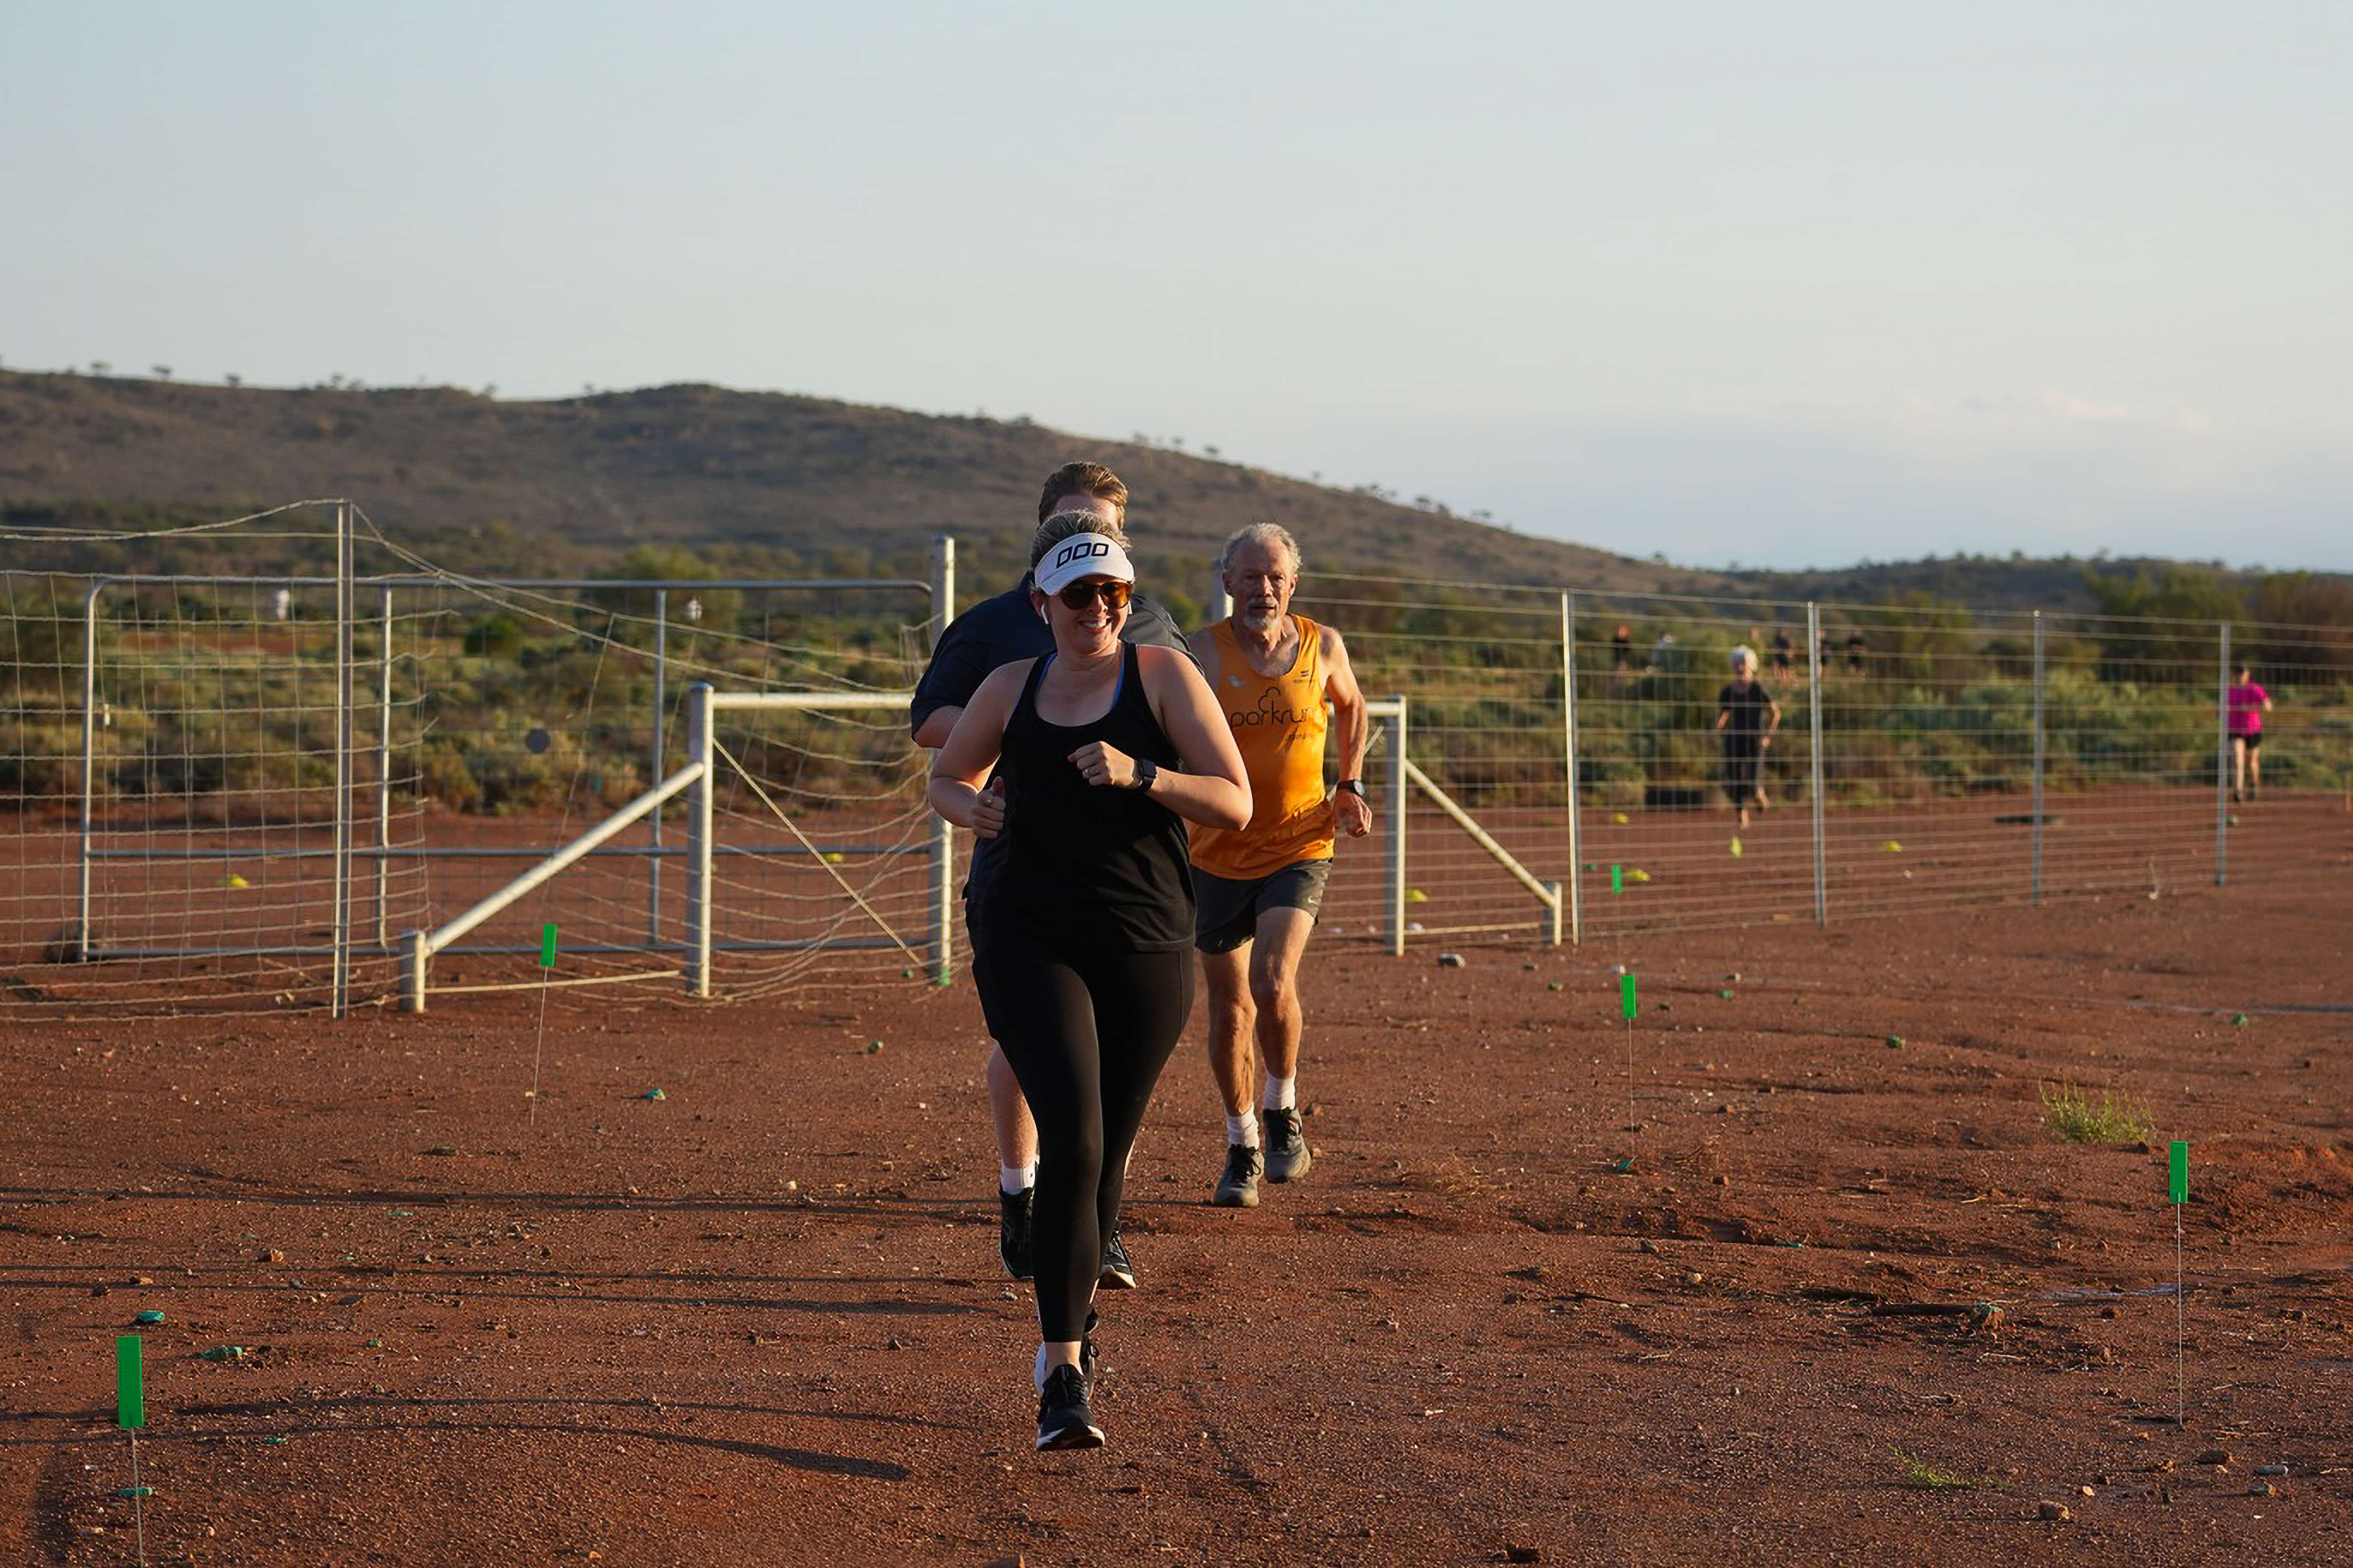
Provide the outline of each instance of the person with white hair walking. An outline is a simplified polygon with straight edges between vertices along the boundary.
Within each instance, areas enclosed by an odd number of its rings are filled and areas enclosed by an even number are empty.
[[[1304,1020],[1298,974],[1330,874],[1337,837],[1366,837],[1373,818],[1360,774],[1369,738],[1368,711],[1339,631],[1290,610],[1302,563],[1298,542],[1282,525],[1261,521],[1234,531],[1221,549],[1218,569],[1233,607],[1228,618],[1195,633],[1191,642],[1248,769],[1253,808],[1246,826],[1193,826],[1189,848],[1198,910],[1196,938],[1209,1005],[1209,1062],[1225,1107],[1227,1158],[1209,1201],[1223,1207],[1257,1207],[1261,1177],[1277,1184],[1303,1179],[1313,1163],[1296,1091]],[[1326,755],[1336,752],[1337,777],[1327,788]]]
[[[1732,679],[1721,689],[1715,725],[1723,749],[1725,790],[1736,813],[1738,827],[1749,826],[1751,808],[1761,811],[1769,804],[1761,787],[1761,758],[1780,721],[1780,707],[1757,676],[1757,654],[1745,645],[1731,651]]]

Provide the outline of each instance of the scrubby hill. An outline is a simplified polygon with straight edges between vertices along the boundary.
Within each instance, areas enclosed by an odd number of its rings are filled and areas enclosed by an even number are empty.
[[[1147,572],[1197,586],[1217,540],[1246,521],[1280,519],[1305,542],[1311,563],[1364,573],[1627,593],[1872,605],[1914,593],[1985,608],[2096,609],[2087,573],[2120,580],[2163,574],[2168,562],[1951,558],[1810,572],[1725,573],[1628,557],[1195,454],[1058,432],[1023,420],[930,416],[805,396],[685,384],[543,401],[508,401],[449,387],[269,389],[111,376],[0,371],[0,511],[12,525],[121,528],[216,520],[307,497],[351,497],[389,539],[446,567],[499,575],[597,571],[638,546],[670,547],[716,573],[845,575],[918,573],[936,533],[956,535],[967,584],[1012,574],[1043,474],[1073,457],[1106,461],[1134,487],[1132,519]],[[202,546],[167,542],[142,554],[142,570],[203,570]],[[37,566],[121,564],[86,550],[75,560],[23,561]],[[2229,592],[2242,574],[2208,574]]]
[[[1198,456],[1068,435],[1022,421],[934,416],[801,396],[680,385],[540,402],[501,401],[452,388],[275,390],[0,371],[0,500],[19,521],[136,521],[232,515],[300,497],[352,497],[385,534],[448,563],[490,573],[590,567],[639,544],[681,545],[722,568],[839,572],[912,568],[939,532],[956,534],[967,570],[1004,572],[1027,537],[1041,476],[1073,457],[1104,460],[1129,481],[1137,498],[1130,519],[1150,562],[1193,575],[1219,539],[1241,522],[1276,517],[1300,533],[1314,559],[1358,571],[1665,592],[1728,592],[1731,578],[1620,557]]]

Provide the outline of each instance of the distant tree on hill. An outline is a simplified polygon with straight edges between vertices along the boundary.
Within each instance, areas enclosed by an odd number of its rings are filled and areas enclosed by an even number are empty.
[[[2128,577],[2116,574],[2086,573],[2084,582],[2103,616],[2123,622],[2103,630],[2102,678],[2114,681],[2192,682],[2216,669],[2221,624],[2245,618],[2245,605],[2239,592],[2202,567],[2168,566],[2155,574],[2144,569]]]
[[[2260,667],[2265,678],[2286,685],[2353,679],[2353,581],[2306,572],[2269,574],[2255,587],[2249,608],[2255,625],[2246,637],[2251,646],[2236,650]]]

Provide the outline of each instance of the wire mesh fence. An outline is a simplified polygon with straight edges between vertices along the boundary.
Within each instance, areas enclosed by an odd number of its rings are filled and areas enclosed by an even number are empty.
[[[1588,940],[1624,931],[1745,922],[1867,920],[1972,903],[2172,891],[2238,879],[2324,876],[2313,847],[2353,826],[2353,631],[2342,626],[1973,611],[1946,605],[1738,604],[1366,576],[1312,575],[1294,605],[1344,634],[1363,689],[1384,705],[1366,773],[1382,819],[1372,840],[1343,842],[1324,914],[1324,938],[1389,943]],[[903,695],[927,658],[947,571],[925,582],[481,582],[389,551],[390,573],[163,578],[15,569],[0,574],[0,798],[16,875],[0,902],[0,1016],[55,1016],[91,1007],[286,1006],[392,997],[404,934],[443,927],[684,765],[686,690]],[[957,940],[941,894],[955,877],[922,797],[927,761],[888,703],[716,716],[710,933],[721,994],[931,978]],[[681,974],[690,951],[685,824],[674,801],[643,812],[565,870],[473,924],[440,955],[436,989],[586,984]],[[335,529],[317,511],[280,520],[275,536],[332,561]],[[2242,668],[2265,701],[2232,710]],[[1750,652],[1754,689],[1734,682],[1735,650]]]
[[[0,1016],[46,1017],[167,1008],[343,1007],[396,995],[406,935],[446,922],[678,764],[678,705],[698,679],[744,689],[905,689],[928,651],[933,584],[915,581],[662,584],[622,580],[490,582],[443,572],[376,539],[375,574],[359,568],[365,521],[343,503],[315,503],[208,533],[214,557],[265,556],[280,570],[246,576],[6,570],[0,583],[0,806],[13,876],[0,900]],[[902,722],[835,719],[744,736],[736,745],[748,768],[719,801],[733,902],[723,946],[750,954],[737,977],[748,986],[786,984],[829,948],[858,945],[859,874],[901,870],[867,836],[911,839],[907,782],[917,771]],[[658,812],[532,898],[477,924],[439,977],[450,990],[552,982],[536,958],[555,926],[565,985],[678,973],[681,835]],[[809,816],[808,847],[778,819],[784,809]],[[875,811],[876,768],[897,773]]]
[[[1984,902],[2133,892],[2155,896],[2259,868],[2267,877],[2316,875],[2305,848],[2353,805],[2353,666],[2340,628],[1972,611],[1945,605],[1715,604],[1656,596],[1543,595],[1457,584],[1321,584],[1315,600],[1345,628],[1368,684],[1408,698],[1412,752],[1535,878],[1564,884],[1574,935],[1749,921],[1855,920]],[[1545,917],[1493,854],[1416,795],[1408,839],[1408,934],[1537,933]],[[2229,694],[2243,668],[2270,701],[2252,774],[2236,800]],[[1356,865],[1326,918],[1340,934],[1385,931],[1374,868]],[[1755,679],[1753,699],[1735,673],[1736,654]]]

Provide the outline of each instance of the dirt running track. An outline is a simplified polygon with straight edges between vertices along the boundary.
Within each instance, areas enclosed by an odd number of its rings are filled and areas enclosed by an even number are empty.
[[[1464,947],[1460,969],[1337,944],[1310,959],[1313,1177],[1246,1213],[1203,1206],[1223,1142],[1194,1023],[1136,1158],[1128,1230],[1145,1289],[1107,1299],[1100,1453],[1031,1453],[1031,1299],[997,1270],[976,1008],[966,984],[704,1006],[621,990],[451,1001],[427,1015],[11,1025],[0,1045],[7,1141],[0,1216],[0,1563],[127,1564],[1242,1564],[2344,1563],[2353,1552],[2353,847],[2341,829],[2312,849],[2326,881],[1589,945]],[[2040,1095],[2061,1080],[2146,1101],[2155,1142],[2086,1148],[2046,1132]],[[129,1444],[113,1426],[114,1339],[153,1309],[136,1521]],[[2164,1140],[2192,1142],[2192,1201],[2167,1204]],[[1618,962],[1639,974],[1641,1021],[1619,1022]]]

